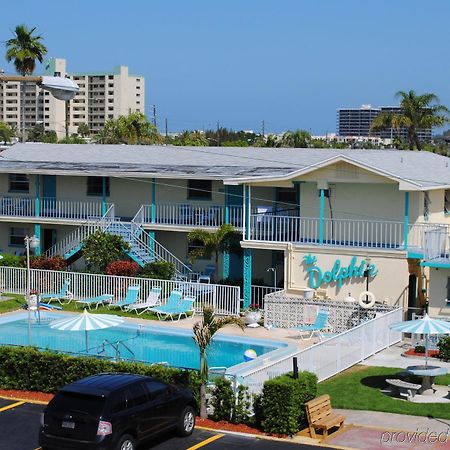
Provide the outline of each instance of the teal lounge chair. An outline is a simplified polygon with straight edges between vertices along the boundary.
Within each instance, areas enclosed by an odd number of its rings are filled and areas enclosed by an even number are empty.
[[[159,318],[159,314],[163,314],[168,311],[174,310],[175,308],[179,307],[181,301],[182,295],[182,291],[178,290],[173,290],[170,295],[168,299],[166,304],[157,307],[149,308],[148,311],[156,313]]]
[[[58,293],[44,293],[40,295],[39,296],[39,301],[41,301],[45,300],[46,303],[50,303],[54,300],[57,300],[61,305],[63,300],[68,300],[68,304],[73,298],[73,293],[69,291],[70,281],[69,279],[66,279],[61,289]]]
[[[317,315],[314,324],[295,327],[292,329],[301,333],[300,336],[303,339],[310,339],[316,334],[320,339],[320,333],[327,327],[327,323],[329,315],[329,311],[325,309],[321,309]],[[306,338],[303,335],[307,333],[309,333]]]
[[[112,302],[113,296],[112,294],[105,294],[94,297],[80,300],[76,300],[75,302],[76,308],[78,304],[85,306],[87,306],[90,310],[92,305],[95,305],[95,309],[98,309],[98,306],[106,303],[108,304]]]
[[[121,309],[123,311],[125,307],[126,307],[137,302],[139,297],[140,287],[139,285],[130,285],[127,290],[127,291],[126,295],[124,299],[115,303],[110,303],[109,306],[114,308],[117,307]]]
[[[195,297],[185,297],[178,306],[172,309],[167,309],[166,311],[157,313],[159,319],[169,317],[173,322],[174,318],[178,316],[177,320],[178,322],[183,315],[187,318],[189,312],[193,312],[191,318],[195,315],[195,310],[194,305],[195,301]]]

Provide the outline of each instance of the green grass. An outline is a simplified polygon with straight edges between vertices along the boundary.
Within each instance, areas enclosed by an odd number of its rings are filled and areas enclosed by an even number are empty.
[[[404,370],[399,368],[356,366],[323,382],[318,385],[318,395],[329,394],[333,407],[345,409],[378,411],[410,415],[423,416],[429,416],[444,419],[450,419],[450,404],[435,403],[433,404],[414,403],[389,397],[379,391],[386,387],[385,379],[393,376]],[[450,384],[450,374],[435,378],[436,384],[446,385]]]
[[[24,296],[15,294],[4,293],[2,297],[11,297],[11,299],[3,301],[0,301],[0,313],[4,313],[20,309],[23,304],[25,303]]]

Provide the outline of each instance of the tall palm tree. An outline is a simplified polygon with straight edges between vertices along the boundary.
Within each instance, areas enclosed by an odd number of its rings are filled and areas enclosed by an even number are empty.
[[[210,258],[214,256],[216,268],[218,271],[219,253],[229,252],[238,253],[240,249],[239,241],[241,240],[242,236],[231,224],[222,224],[217,231],[213,232],[202,229],[193,229],[188,235],[188,242],[191,243],[197,242],[202,245],[190,252],[189,259],[193,261],[198,258],[205,257]]]
[[[209,307],[204,307],[203,312],[203,317],[202,321],[196,323],[193,328],[194,340],[199,348],[200,358],[200,378],[201,382],[200,389],[200,418],[207,418],[206,401],[206,387],[208,380],[208,373],[207,350],[211,344],[214,336],[220,329],[228,325],[237,325],[242,329],[244,329],[244,325],[241,319],[237,317],[228,316],[226,317],[215,317],[213,309]]]
[[[430,128],[435,126],[439,127],[444,125],[448,120],[449,111],[447,107],[439,104],[439,99],[435,94],[427,93],[418,96],[413,89],[408,92],[400,91],[394,96],[400,100],[400,107],[402,111],[398,114],[389,112],[381,114],[375,118],[372,124],[372,130],[377,131],[391,128],[399,130],[402,127],[406,128],[408,135],[408,143],[411,150],[416,146],[419,151],[423,148],[419,138],[418,131],[422,129]]]
[[[23,76],[29,76],[34,72],[36,64],[36,60],[41,63],[48,50],[42,42],[42,36],[33,34],[37,28],[30,29],[25,25],[17,25],[14,31],[14,37],[6,41],[6,59],[8,62],[13,61],[17,72]],[[25,125],[24,90],[25,82],[21,82],[22,126],[22,141],[25,141]]]
[[[304,130],[300,130],[293,131],[287,130],[283,135],[281,141],[281,147],[307,148],[311,141],[311,136],[309,132]]]

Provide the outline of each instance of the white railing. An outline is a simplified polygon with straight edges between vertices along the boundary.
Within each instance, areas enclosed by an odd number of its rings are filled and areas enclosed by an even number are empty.
[[[269,354],[266,358],[259,358],[254,361],[233,367],[227,374],[236,379],[237,383],[247,385],[252,393],[260,393],[265,381],[282,374],[292,371],[293,363],[293,357],[297,357],[299,369],[315,373],[321,382],[360,362],[380,351],[400,341],[401,334],[390,329],[391,324],[403,321],[403,309],[398,308],[359,325],[349,330],[304,349],[290,347],[283,351],[275,352],[273,357]]]
[[[225,213],[225,207],[221,205],[176,204],[157,204],[152,207],[152,205],[142,205],[141,212],[142,223],[153,223],[167,225],[195,227],[219,227],[226,222]],[[242,207],[238,206],[231,206],[227,208],[229,212],[228,222],[237,227],[242,227]]]
[[[70,280],[69,290],[73,293],[75,299],[91,298],[103,294],[114,294],[114,302],[124,299],[129,285],[140,285],[139,301],[145,301],[152,287],[160,287],[162,291],[162,302],[166,301],[172,290],[181,289],[185,295],[191,295],[196,297],[195,307],[198,312],[202,311],[205,305],[211,306],[217,314],[226,315],[238,315],[240,310],[240,288],[236,286],[231,286],[211,284],[204,284],[180,281],[150,279],[146,278],[114,276],[72,272],[31,269],[31,288],[39,293],[53,293],[59,291],[66,280]],[[25,294],[26,288],[26,268],[0,267],[0,281],[2,289],[7,292],[18,294]]]
[[[427,260],[443,258],[448,259],[450,258],[450,225],[435,223],[418,223],[409,225],[408,240],[408,249],[422,253],[424,258]]]
[[[57,255],[63,256],[69,254],[74,251],[80,246],[82,241],[99,229],[104,229],[111,224],[115,216],[115,209],[114,204],[111,204],[104,215],[94,223],[90,222],[87,222],[77,228],[62,239],[45,252],[46,255],[50,257]]]
[[[68,220],[85,220],[94,221],[99,219],[102,215],[102,202],[94,201],[83,201],[48,198],[41,198],[37,203],[36,199],[29,197],[20,197],[2,196],[0,199],[0,215],[4,216],[23,217],[37,217]],[[112,205],[107,204],[107,209]]]
[[[279,291],[284,290],[282,288],[267,286],[251,285],[251,294],[252,304],[255,308],[264,309],[264,299],[266,295]]]

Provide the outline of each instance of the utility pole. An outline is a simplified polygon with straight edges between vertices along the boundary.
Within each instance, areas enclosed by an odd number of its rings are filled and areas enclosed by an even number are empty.
[[[156,105],[153,105],[153,124],[155,127],[156,128],[157,128],[156,113]]]
[[[168,141],[168,120],[169,119],[165,118],[165,138],[167,144]]]
[[[221,122],[217,121],[217,146],[220,147],[220,123]]]
[[[265,139],[265,122],[266,121],[262,120],[262,139],[263,143]]]

